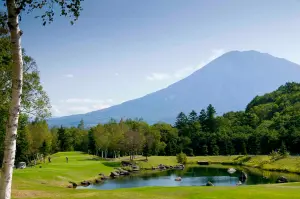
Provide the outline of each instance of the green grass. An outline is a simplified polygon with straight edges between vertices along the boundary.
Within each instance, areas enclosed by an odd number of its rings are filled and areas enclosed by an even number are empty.
[[[95,157],[78,152],[67,152],[65,153],[57,153],[52,156],[52,163],[47,163],[22,170],[14,170],[13,185],[13,198],[33,198],[40,199],[79,198],[89,199],[104,198],[125,199],[129,198],[142,199],[146,198],[167,199],[195,199],[199,198],[204,199],[212,198],[221,199],[248,199],[252,198],[259,199],[269,199],[299,198],[300,192],[300,183],[265,185],[246,186],[236,187],[149,187],[113,190],[106,191],[94,190],[79,190],[66,188],[68,181],[73,181],[78,182],[96,178],[100,172],[107,175],[120,165],[121,159],[112,161],[102,161]],[[269,156],[255,156],[242,163],[249,166],[255,166],[259,165],[268,169],[288,169],[298,171],[299,165],[299,158],[290,157],[273,162],[268,162]],[[159,165],[157,164],[176,165],[176,157],[160,157],[154,156],[149,158],[148,162],[144,162],[142,156],[136,159],[139,165],[144,168]],[[198,161],[208,161],[216,163],[233,163],[243,157],[233,156],[208,156],[204,157],[188,157],[188,163],[192,164]],[[69,163],[66,163],[65,156],[69,157]],[[269,163],[261,165],[261,162],[267,162]],[[125,156],[122,160],[127,158]]]
[[[14,170],[13,185],[19,189],[23,189],[28,187],[37,186],[64,186],[68,185],[68,181],[80,182],[80,181],[93,179],[97,177],[99,173],[108,174],[115,169],[113,167],[105,166],[102,162],[95,160],[93,156],[85,155],[79,152],[62,152],[53,155],[50,163],[41,164],[34,167],[28,168],[22,170],[20,169]],[[69,159],[69,161],[67,164],[65,159],[66,155]]]

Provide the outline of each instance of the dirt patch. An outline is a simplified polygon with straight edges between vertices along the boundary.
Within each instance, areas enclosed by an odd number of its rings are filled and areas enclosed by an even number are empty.
[[[13,198],[42,198],[40,197],[45,198],[55,198],[55,195],[59,196],[58,195],[58,194],[46,192],[44,191],[28,190],[13,190],[12,192]]]

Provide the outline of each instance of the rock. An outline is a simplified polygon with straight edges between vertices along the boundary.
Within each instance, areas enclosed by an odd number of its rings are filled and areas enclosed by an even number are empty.
[[[129,172],[120,168],[117,168],[118,171],[115,171],[120,175],[129,175]]]
[[[118,177],[120,175],[116,172],[111,172],[110,176],[113,178]]]
[[[166,169],[170,169],[170,166],[165,165],[165,167]]]
[[[175,181],[181,181],[183,179],[181,177],[177,177],[176,179],[175,177]]]
[[[209,165],[209,162],[207,161],[197,161],[197,164],[202,165]]]
[[[83,186],[89,186],[91,183],[88,181],[82,181],[81,184]]]
[[[76,188],[78,186],[77,183],[69,181],[69,183],[71,183],[73,188]]]
[[[137,165],[133,165],[132,168],[133,171],[139,171],[140,170],[138,166]]]
[[[236,172],[236,169],[232,168],[230,168],[226,171],[231,174],[232,174]]]
[[[124,170],[119,174],[124,175],[128,175],[131,174],[127,171]]]
[[[101,179],[97,179],[96,178],[95,183],[99,184],[98,183],[102,182]]]
[[[17,166],[18,169],[25,169],[26,167],[26,163],[24,162],[19,162]]]
[[[179,169],[182,170],[186,167],[182,164],[174,166],[175,169]]]
[[[73,186],[72,185],[68,185],[67,188],[73,188]]]
[[[130,166],[132,166],[132,163],[128,161],[122,161],[121,163],[123,167]]]
[[[101,180],[105,180],[109,178],[110,177],[106,176],[102,173],[98,174],[102,177],[100,177]]]
[[[209,180],[206,185],[207,186],[214,186]]]
[[[102,180],[106,180],[110,178],[107,176],[101,176],[100,179]]]
[[[278,178],[276,182],[277,183],[287,183],[288,181],[288,179],[286,177],[282,176],[278,177]]]
[[[242,171],[239,177],[239,179],[241,182],[245,182],[247,179],[247,174],[243,171]]]
[[[242,185],[242,182],[240,181],[236,184],[238,186]]]

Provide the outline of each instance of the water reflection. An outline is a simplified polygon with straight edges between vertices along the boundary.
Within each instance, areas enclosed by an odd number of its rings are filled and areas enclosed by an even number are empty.
[[[204,186],[208,181],[212,182],[216,186],[235,186],[239,181],[239,177],[242,171],[246,172],[248,176],[247,180],[241,185],[265,184],[270,183],[275,183],[279,176],[286,176],[290,182],[295,182],[300,181],[300,176],[295,174],[266,171],[257,169],[238,167],[234,167],[236,170],[236,172],[232,174],[228,173],[228,168],[224,168],[208,167],[200,166],[202,167],[190,167],[183,170],[171,170],[160,172],[148,173],[143,176],[131,176],[110,180],[108,180],[101,184],[97,185],[92,185],[85,188],[92,189],[109,189],[128,188],[132,187],[155,186]],[[183,179],[180,181],[175,181],[176,177],[180,177]]]

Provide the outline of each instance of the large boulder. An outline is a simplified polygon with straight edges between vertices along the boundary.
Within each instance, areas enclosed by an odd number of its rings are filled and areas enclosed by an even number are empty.
[[[79,184],[81,184],[81,186],[89,186],[91,183],[88,181],[83,181]]]
[[[157,166],[159,167],[158,168],[161,170],[165,170],[166,169],[165,165],[161,164]]]
[[[111,172],[110,176],[113,178],[115,178],[119,176],[120,175],[116,172]]]
[[[72,188],[76,188],[78,186],[77,183],[70,181],[68,182],[72,185],[67,186],[69,187]],[[72,187],[70,187],[70,186],[71,186]]]
[[[206,185],[207,186],[214,186],[213,183],[212,184],[209,180]]]
[[[242,171],[239,177],[239,179],[241,182],[245,182],[247,179],[248,178],[246,173],[243,171]]]
[[[130,166],[132,166],[132,163],[129,161],[122,161],[121,164],[123,167]]]
[[[109,178],[110,177],[106,176],[102,173],[98,174],[100,175],[100,179],[103,180],[105,180]]]
[[[276,182],[277,183],[287,183],[288,181],[288,179],[286,177],[282,176],[278,177],[278,178]]]
[[[120,168],[117,168],[118,172],[116,172],[120,175],[129,175],[129,172]]]

